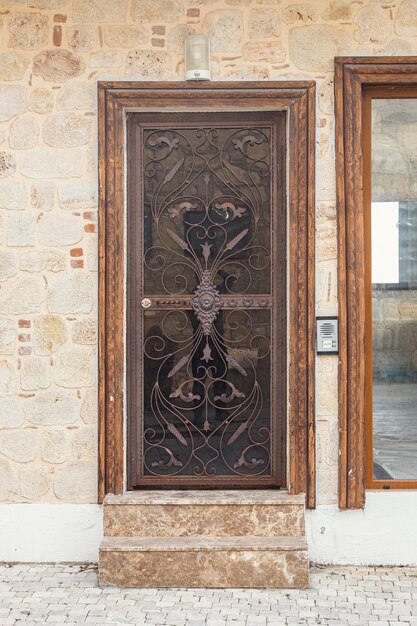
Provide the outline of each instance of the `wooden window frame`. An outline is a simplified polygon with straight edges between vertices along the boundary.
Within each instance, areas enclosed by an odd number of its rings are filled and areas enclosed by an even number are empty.
[[[366,416],[372,409],[370,394],[365,392],[370,378],[369,359],[365,357],[370,347],[365,340],[369,330],[369,310],[367,315],[366,302],[369,297],[369,271],[366,267],[366,260],[369,256],[369,247],[366,209],[370,192],[366,190],[366,182],[370,178],[365,166],[369,167],[369,141],[364,143],[364,117],[367,113],[364,95],[372,86],[381,87],[392,93],[396,88],[417,84],[417,57],[337,57],[335,61],[336,168],[336,183],[338,226],[338,265],[339,341],[339,506],[343,509],[364,507],[366,488],[383,488],[387,481],[367,482],[367,468],[369,464],[367,457],[367,435],[369,440],[369,421]],[[394,489],[417,487],[416,481],[389,481]]]
[[[171,82],[98,82],[99,201],[99,465],[98,498],[101,503],[107,493],[122,493],[125,485],[124,430],[124,390],[125,346],[124,310],[125,298],[125,235],[124,228],[125,206],[125,113],[129,110],[178,110],[182,108],[220,110],[267,110],[287,109],[289,114],[288,161],[290,165],[288,184],[289,239],[288,244],[289,303],[288,308],[289,343],[288,452],[289,465],[288,480],[290,494],[305,493],[307,506],[315,507],[315,429],[314,408],[315,362],[314,226],[315,132],[315,83],[311,81],[288,82],[221,82],[193,83]]]

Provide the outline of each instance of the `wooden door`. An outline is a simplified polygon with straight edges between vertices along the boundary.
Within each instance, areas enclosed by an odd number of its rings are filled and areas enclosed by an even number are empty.
[[[127,125],[128,156],[127,267],[127,395],[129,489],[141,486],[168,487],[260,487],[285,485],[285,439],[287,367],[286,314],[286,112],[129,113]]]

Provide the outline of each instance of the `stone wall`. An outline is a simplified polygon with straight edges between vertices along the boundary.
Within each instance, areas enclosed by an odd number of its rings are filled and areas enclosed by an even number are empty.
[[[283,0],[0,0],[0,396],[0,499],[4,502],[96,502],[96,447],[97,413],[96,403],[97,241],[97,143],[96,82],[101,79],[171,80],[183,78],[183,40],[188,33],[203,32],[211,36],[213,55],[213,80],[245,80],[316,79],[317,85],[317,314],[336,314],[336,239],[333,100],[333,57],[345,54],[409,54],[417,52],[417,0],[318,0],[293,4]],[[337,357],[319,357],[317,370],[318,503],[336,503],[337,481]]]

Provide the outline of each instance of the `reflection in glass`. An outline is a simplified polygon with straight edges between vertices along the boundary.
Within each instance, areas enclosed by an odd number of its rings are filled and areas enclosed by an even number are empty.
[[[371,209],[372,257],[372,365],[374,480],[417,480],[417,178],[416,174],[417,152],[417,100],[409,98],[395,99],[372,99],[372,205]]]

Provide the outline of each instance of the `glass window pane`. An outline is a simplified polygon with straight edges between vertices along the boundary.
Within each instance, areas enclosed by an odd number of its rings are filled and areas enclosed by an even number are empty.
[[[417,98],[377,99],[372,101],[371,175],[372,179],[371,238],[372,286],[372,373],[374,480],[417,480],[417,175]]]

